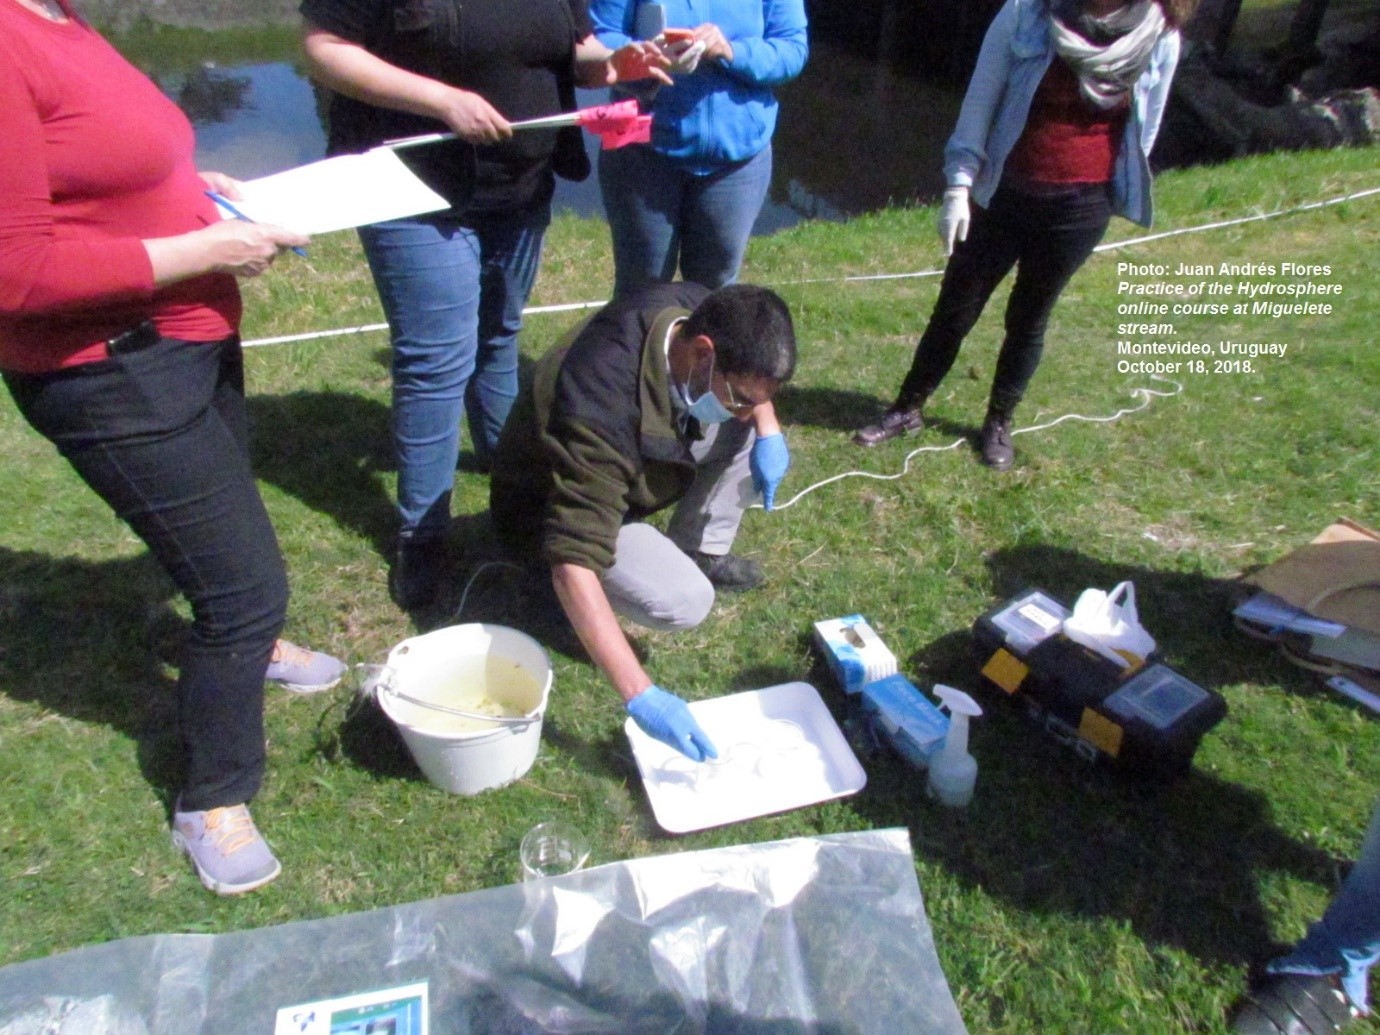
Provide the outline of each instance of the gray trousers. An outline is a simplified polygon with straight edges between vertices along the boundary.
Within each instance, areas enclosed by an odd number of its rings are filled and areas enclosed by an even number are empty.
[[[707,616],[714,602],[714,588],[686,552],[695,551],[717,556],[729,552],[746,509],[754,500],[749,463],[755,432],[750,424],[736,420],[706,427],[704,439],[692,444],[691,452],[697,464],[697,474],[687,494],[679,501],[665,535],[647,523],[634,522],[623,526],[617,539],[614,565],[602,575],[603,586],[615,612],[641,626],[663,632],[696,627]]]

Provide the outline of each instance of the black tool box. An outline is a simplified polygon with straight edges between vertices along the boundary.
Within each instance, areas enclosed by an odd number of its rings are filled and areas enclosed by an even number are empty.
[[[1029,714],[1052,735],[1089,761],[1104,760],[1120,770],[1153,779],[1172,779],[1186,772],[1204,735],[1226,715],[1226,703],[1219,693],[1202,688],[1152,657],[1145,664],[1129,670],[1060,634],[1070,609],[1041,590],[1029,590],[982,615],[973,626],[975,647],[984,680],[1007,696],[1022,700]]]

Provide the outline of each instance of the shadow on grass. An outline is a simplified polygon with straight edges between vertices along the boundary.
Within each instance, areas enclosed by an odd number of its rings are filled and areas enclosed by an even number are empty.
[[[1268,957],[1277,950],[1259,893],[1263,875],[1277,871],[1330,888],[1343,861],[1280,832],[1265,796],[1196,768],[1177,783],[1158,787],[1085,763],[1026,720],[1023,709],[994,692],[975,690],[986,711],[973,740],[980,771],[976,798],[967,813],[950,813],[925,798],[925,777],[885,753],[868,763],[869,784],[858,800],[858,809],[877,825],[909,825],[918,856],[935,862],[983,891],[1030,913],[1112,918],[1127,922],[1146,943],[1180,946],[1206,962],[1241,964]],[[1201,575],[1108,564],[1071,550],[1035,545],[1000,549],[989,558],[996,594],[1002,600],[1035,586],[1068,603],[1089,585],[1107,588],[1127,578],[1134,581],[1142,620],[1156,636],[1167,664],[1208,688],[1251,681],[1289,685],[1303,682],[1288,665],[1232,632],[1229,616],[1238,591],[1233,584]],[[901,665],[923,687],[937,681],[981,689],[970,633],[945,634]]]
[[[247,401],[252,430],[251,461],[256,475],[371,542],[380,555],[391,561],[398,525],[397,509],[381,475],[396,471],[391,410],[385,403],[349,392],[299,392],[282,395],[253,395]],[[478,549],[495,549],[485,514],[481,523],[458,517],[447,534],[451,542],[478,531]],[[483,473],[483,466],[471,451],[461,451],[458,470]],[[530,357],[519,358],[519,379],[529,379],[534,365]],[[376,363],[388,370],[392,352],[383,348],[373,356]],[[467,552],[474,549],[467,538],[460,540]],[[424,625],[431,615],[412,616]],[[468,429],[462,432],[462,443],[470,441]]]
[[[99,562],[0,548],[0,622],[5,630],[0,652],[0,687],[11,700],[28,702],[80,722],[108,727],[135,741],[140,772],[168,807],[181,784],[183,757],[177,732],[175,682],[164,673],[158,656],[174,653],[183,623],[166,605],[175,592],[172,584],[149,555]]]
[[[351,702],[340,725],[333,730],[324,724],[316,730],[316,750],[327,761],[334,762],[343,756],[353,764],[382,778],[411,780],[422,782],[426,780],[414,760],[395,724],[383,712],[377,703],[364,697],[356,697]]]
[[[278,396],[252,395],[247,402],[252,425],[251,460],[256,475],[373,543],[381,555],[389,556],[396,529],[396,510],[380,475],[394,468],[389,408],[380,402],[345,392],[300,392]]]
[[[827,388],[802,388],[788,384],[781,389],[775,400],[776,408],[781,419],[786,425],[804,425],[851,433],[880,419],[890,402],[891,397],[887,396],[886,401],[858,392]],[[966,438],[976,443],[983,413],[976,413],[974,423],[962,423],[927,412],[925,416],[925,434],[934,436],[945,441],[930,444],[940,445],[957,438]],[[901,450],[922,444],[917,433],[898,439],[895,445],[883,447]]]
[[[872,395],[856,391],[828,388],[804,387],[788,384],[781,388],[774,400],[774,405],[782,422],[850,432],[879,417],[889,402],[890,397],[884,402]]]

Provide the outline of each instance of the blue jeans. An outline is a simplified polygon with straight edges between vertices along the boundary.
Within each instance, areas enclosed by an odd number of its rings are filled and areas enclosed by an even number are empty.
[[[934,310],[918,344],[911,367],[898,394],[896,408],[910,409],[932,394],[954,364],[963,341],[977,321],[995,289],[1015,265],[1017,272],[1005,312],[1005,335],[996,365],[990,402],[1007,412],[1022,399],[1042,356],[1046,328],[1059,295],[1104,235],[1111,216],[1111,198],[1105,185],[1087,185],[1049,196],[1026,194],[1002,186],[986,210],[974,205],[968,239],[959,243],[947,263]]]
[[[600,152],[598,170],[603,202],[611,228],[615,267],[615,297],[653,282],[675,280],[678,264],[682,278],[715,288],[736,280],[753,226],[767,195],[772,173],[772,150],[770,144],[753,157],[700,176],[669,160],[647,145],[636,145]]]
[[[285,617],[288,589],[283,561],[248,460],[242,360],[238,338],[216,343],[193,343],[163,338],[138,351],[44,375],[5,374],[6,382],[25,420],[54,444],[85,482],[133,529],[191,604],[194,622],[183,646],[177,689],[177,723],[188,761],[180,797],[182,809],[200,810],[248,802],[260,788],[265,762],[263,711],[265,670]]]
[[[1311,926],[1307,934],[1288,955],[1270,963],[1267,969],[1273,973],[1294,973],[1310,975],[1340,974],[1342,985],[1349,999],[1361,1012],[1368,1012],[1367,979],[1370,968],[1380,957],[1380,803],[1376,805],[1359,856],[1339,891],[1320,921]]]
[[[390,328],[393,348],[393,428],[398,467],[398,502],[403,538],[440,537],[448,527],[450,498],[458,456],[461,418],[466,414],[477,460],[487,465],[518,388],[518,339],[522,314],[536,276],[544,233],[550,219],[549,204],[534,210],[469,216],[463,222],[448,214],[410,218],[360,228],[359,233]]]

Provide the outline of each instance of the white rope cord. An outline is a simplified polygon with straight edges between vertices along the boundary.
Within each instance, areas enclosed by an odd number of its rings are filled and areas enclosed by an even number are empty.
[[[1099,253],[1182,235],[1209,231],[1271,219],[1327,207],[1380,194],[1380,186],[1323,201],[1307,203],[1287,209],[1176,229],[1097,245],[1092,251]],[[780,282],[790,286],[839,282],[849,283],[933,277],[943,275],[941,268],[901,273],[845,276],[841,278],[817,278]]]
[[[1225,228],[1324,208],[1380,194],[1380,187],[1355,192],[1341,197],[1303,204],[1290,209],[1280,210],[1190,227],[1182,228],[1120,241],[1100,244],[1093,251],[1100,252],[1181,235]]]
[[[375,323],[348,328],[302,333],[254,340],[242,342],[242,347],[246,348],[298,342],[328,337],[349,335],[384,330],[389,326],[385,323]],[[573,311],[600,307],[606,304],[607,300],[599,301],[567,303],[525,308],[522,315]]]
[[[507,561],[486,561],[477,568],[466,583],[458,604],[452,613],[449,621],[454,622],[458,620],[465,607],[470,590],[475,582],[484,571],[491,568],[507,568],[522,573],[523,569],[520,565]]]
[[[387,329],[387,323],[378,323],[357,326],[353,327],[302,333],[245,341],[241,343],[243,348],[248,348],[291,343],[330,337],[351,335]]]
[[[1108,251],[1180,235],[1204,232],[1320,209],[1380,194],[1380,186],[1321,201],[1306,203],[1295,207],[1157,233],[1098,245],[1093,252]],[[942,275],[943,268],[911,272],[818,278],[778,282],[777,286],[791,286],[830,283],[853,283],[933,277]],[[250,340],[242,343],[245,348],[290,343],[387,329],[387,324],[377,323],[353,327]],[[574,311],[602,307],[608,300],[596,300],[524,308],[523,316]]]
[[[1070,420],[1097,423],[1108,423],[1148,408],[1154,397],[1171,398],[1183,392],[1183,384],[1152,374],[1152,379],[1174,385],[1175,390],[1170,392],[1159,391],[1143,386],[1131,390],[1130,395],[1141,400],[1138,405],[1122,408],[1108,416],[1094,416],[1069,413],[1044,423],[1018,429],[1012,432],[1013,436],[1046,430]],[[917,447],[906,455],[900,470],[892,474],[883,474],[856,470],[840,473],[806,487],[784,502],[775,504],[774,511],[788,508],[809,494],[824,486],[852,477],[883,481],[898,480],[908,473],[912,458],[922,453],[950,451],[966,443],[966,438],[959,438],[946,445]],[[748,509],[761,509],[763,504],[751,504]]]

